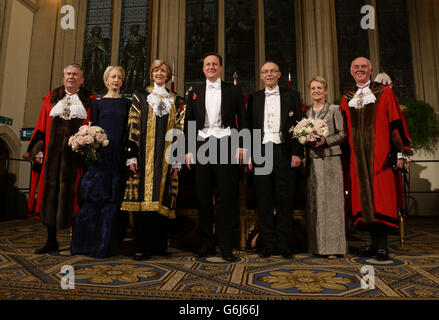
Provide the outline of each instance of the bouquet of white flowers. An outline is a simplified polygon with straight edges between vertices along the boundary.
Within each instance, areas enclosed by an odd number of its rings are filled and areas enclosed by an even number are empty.
[[[105,132],[101,127],[97,126],[93,126],[89,125],[82,125],[79,129],[77,133],[69,138],[68,144],[72,149],[74,151],[86,156],[86,160],[95,161],[98,159],[97,148],[101,145],[104,147],[108,146],[109,141]]]
[[[319,119],[314,118],[310,117],[312,118],[302,119],[293,129],[292,127],[294,137],[298,139],[301,144],[305,144],[309,142],[314,142],[318,141],[323,137],[327,137],[329,133],[329,129],[326,121]]]

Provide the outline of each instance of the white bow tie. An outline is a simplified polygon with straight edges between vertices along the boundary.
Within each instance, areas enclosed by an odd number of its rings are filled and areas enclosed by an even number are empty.
[[[265,95],[267,96],[278,95],[280,94],[279,89],[269,90],[266,89],[265,91]]]
[[[208,87],[209,90],[218,90],[220,89],[220,85],[218,84],[209,84]]]

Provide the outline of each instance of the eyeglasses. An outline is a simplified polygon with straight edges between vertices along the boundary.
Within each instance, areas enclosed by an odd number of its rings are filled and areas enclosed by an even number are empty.
[[[261,73],[263,74],[267,74],[274,73],[272,74],[279,72],[279,70],[277,69],[272,69],[268,70],[262,70]]]

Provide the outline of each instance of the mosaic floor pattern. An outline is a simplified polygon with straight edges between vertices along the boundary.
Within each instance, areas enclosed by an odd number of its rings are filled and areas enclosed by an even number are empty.
[[[122,254],[115,257],[100,260],[82,256],[71,256],[69,250],[70,235],[67,231],[59,233],[58,238],[63,251],[55,254],[35,255],[33,250],[45,241],[45,228],[36,220],[20,220],[0,223],[0,300],[117,300],[121,299],[198,300],[256,300],[333,299],[439,299],[439,224],[421,224],[409,225],[404,249],[400,249],[398,236],[390,236],[392,260],[381,262],[371,259],[359,258],[351,254],[343,258],[330,260],[305,253],[296,253],[291,261],[278,256],[263,259],[254,251],[235,251],[239,258],[236,263],[228,263],[217,257],[202,259],[195,258],[191,253],[170,248],[171,257],[157,257],[144,261],[133,261],[129,255]],[[349,246],[352,252],[366,244],[367,234],[357,232],[348,236]],[[75,281],[71,281],[73,274]]]

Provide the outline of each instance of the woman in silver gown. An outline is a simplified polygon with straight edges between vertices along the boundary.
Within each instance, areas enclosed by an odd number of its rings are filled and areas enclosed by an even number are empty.
[[[307,118],[312,117],[325,120],[328,125],[329,133],[327,137],[323,137],[318,141],[307,145],[307,163],[309,167],[307,179],[307,213],[308,235],[308,248],[311,253],[332,259],[346,254],[347,250],[345,231],[345,221],[343,175],[341,160],[342,152],[340,146],[345,137],[343,118],[339,105],[329,104],[326,100],[326,95],[328,91],[326,80],[318,76],[312,79],[308,85],[313,102],[306,112]]]

